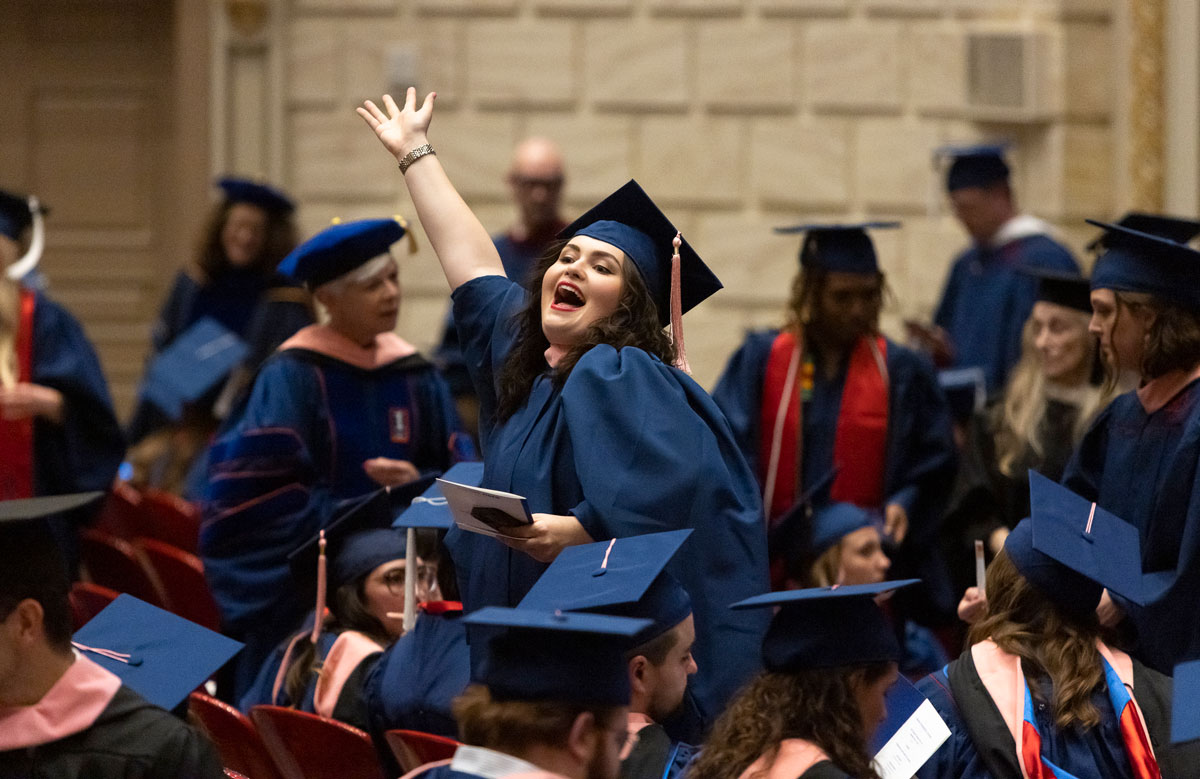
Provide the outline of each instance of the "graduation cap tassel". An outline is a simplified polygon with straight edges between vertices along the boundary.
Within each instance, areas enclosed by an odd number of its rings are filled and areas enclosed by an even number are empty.
[[[416,619],[416,596],[415,591],[416,579],[415,528],[410,527],[406,531],[405,570],[404,583],[405,588],[404,595],[403,630],[407,633],[414,627]]]
[[[687,360],[682,321],[681,282],[681,260],[680,256],[681,234],[678,230],[676,235],[672,242],[674,251],[671,264],[670,307],[671,331],[672,342],[676,345],[677,354],[675,362],[675,366],[690,375],[690,366]]]
[[[43,253],[45,241],[45,234],[43,210],[36,196],[31,195],[28,199],[28,204],[32,220],[32,234],[30,246],[26,254],[8,268],[6,272],[7,278],[14,281],[20,280],[33,271],[37,266]]]
[[[314,647],[317,643],[322,629],[326,604],[327,574],[326,546],[325,531],[321,529],[319,538],[318,555],[317,591],[313,630],[310,635],[310,640]]]

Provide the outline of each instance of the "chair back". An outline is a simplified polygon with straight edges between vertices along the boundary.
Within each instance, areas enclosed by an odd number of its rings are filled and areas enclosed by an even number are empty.
[[[203,564],[199,557],[158,540],[146,538],[139,538],[134,541],[134,546],[141,551],[155,572],[163,587],[168,610],[211,630],[220,631],[220,618],[218,608],[208,588],[204,575]]]
[[[349,725],[313,714],[277,706],[259,705],[252,708],[251,717],[267,748],[285,779],[340,779],[345,776],[359,779],[384,779],[378,756],[368,734]]]
[[[197,505],[171,493],[152,488],[146,488],[142,493],[142,516],[137,528],[138,535],[164,542],[191,554],[197,554],[201,513]]]
[[[128,542],[95,528],[82,528],[80,532],[80,558],[90,581],[121,593],[126,593],[161,608],[166,608],[166,599],[162,585],[142,553]]]
[[[143,522],[141,518],[142,510],[142,494],[128,483],[116,481],[112,487],[90,527],[101,530],[119,538],[129,539],[137,535],[136,530]]]
[[[90,582],[81,582],[73,582],[69,597],[72,613],[73,630],[78,630],[92,618],[118,597],[119,593],[109,588]]]
[[[189,698],[189,711],[195,721],[215,745],[227,774],[230,770],[254,779],[281,779],[280,774],[252,722],[233,706],[199,692],[193,692]]]
[[[452,758],[460,742],[443,736],[404,729],[387,730],[384,735],[387,743],[405,773],[409,772],[421,765],[428,763]]]

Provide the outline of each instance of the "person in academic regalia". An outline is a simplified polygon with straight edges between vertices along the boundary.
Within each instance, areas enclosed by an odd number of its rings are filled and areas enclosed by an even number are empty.
[[[710,717],[754,669],[753,649],[764,623],[762,615],[728,613],[722,603],[766,587],[765,537],[757,487],[719,409],[687,372],[671,365],[682,353],[681,324],[670,339],[663,327],[719,288],[719,283],[685,240],[680,240],[677,285],[671,283],[674,227],[634,181],[629,183],[563,230],[564,246],[540,262],[528,290],[506,277],[492,241],[451,185],[425,139],[433,107],[432,94],[418,110],[412,88],[403,109],[385,96],[390,117],[370,101],[358,110],[399,161],[419,216],[453,289],[454,315],[481,405],[481,435],[486,465],[483,487],[524,495],[533,514],[533,524],[509,531],[518,538],[497,539],[452,529],[447,537],[467,612],[491,604],[516,604],[564,546],[670,529],[693,528],[692,553],[675,558],[667,568],[693,596],[697,637],[695,692],[701,711]],[[472,644],[473,666],[482,661],[481,650]]]
[[[338,720],[363,730],[369,728],[364,693],[366,679],[383,651],[403,634],[403,621],[406,542],[404,532],[391,528],[392,508],[398,497],[381,490],[343,514],[324,531],[290,556],[293,573],[300,582],[327,579],[324,585],[318,584],[316,614],[329,613],[319,627],[302,631],[278,647],[259,672],[254,684],[238,705],[245,712],[258,703],[286,706]],[[415,599],[418,604],[436,598],[437,571],[418,551]],[[323,552],[321,538],[329,545]]]
[[[866,585],[782,591],[761,595],[733,604],[734,609],[763,609],[778,606],[761,646],[764,671],[742,690],[716,724],[701,753],[687,774],[690,779],[715,779],[767,777],[785,779],[878,779],[867,742],[886,716],[885,692],[900,677],[897,664],[903,652],[875,596],[914,584],[914,579]]]
[[[388,249],[406,233],[396,220],[382,219],[338,224],[310,239],[286,258],[280,270],[306,285],[329,314],[329,323],[308,326],[286,341],[260,371],[244,411],[208,453],[209,477],[199,543],[207,577],[227,629],[249,644],[238,664],[237,696],[241,694],[274,646],[297,629],[309,605],[291,589],[286,555],[331,522],[336,502],[366,495],[382,486],[398,487],[449,467],[454,461],[474,459],[474,446],[460,428],[448,390],[430,363],[393,332],[400,302],[396,263]]]
[[[817,502],[849,502],[881,514],[887,540],[895,546],[896,571],[923,575],[929,594],[917,600],[933,602],[932,611],[949,612],[954,597],[939,574],[941,563],[932,553],[956,460],[949,410],[929,360],[877,332],[884,282],[868,230],[896,226],[895,222],[843,225],[807,225],[779,231],[807,233],[800,251],[800,273],[795,280],[785,328],[751,333],[730,360],[713,393],[748,461],[755,467],[763,492],[769,525],[775,527],[783,515],[826,474],[836,473],[827,494],[813,496]],[[772,585],[778,589],[788,585],[777,545],[772,554]]]
[[[1144,605],[1133,604],[1107,592],[1101,601],[1101,620],[1107,625],[1120,625],[1136,643],[1133,654],[1157,670],[1169,674],[1175,663],[1200,652],[1200,624],[1178,616],[1193,609],[1200,590],[1200,365],[1200,253],[1174,241],[1127,228],[1095,222],[1107,230],[1106,251],[1097,261],[1091,279],[1093,315],[1090,327],[1098,336],[1111,384],[1133,384],[1137,389],[1118,396],[1097,418],[1083,438],[1067,466],[1061,483],[1129,522],[1139,530],[1147,590]]]
[[[637,636],[637,645],[626,652],[631,692],[628,722],[629,739],[621,753],[621,779],[673,779],[686,771],[698,748],[672,737],[662,723],[671,719],[682,707],[692,702],[687,694],[688,679],[699,670],[691,652],[696,638],[691,598],[674,577],[662,570],[693,531],[682,530],[636,536],[564,549],[517,607],[552,612],[561,610],[582,611],[651,620],[652,625]]]
[[[624,654],[638,633],[651,625],[650,620],[589,614],[486,607],[464,618],[473,634],[472,642],[485,645],[485,660],[468,688],[453,704],[462,742],[451,759],[427,764],[407,773],[406,779],[491,779],[510,776],[526,779],[619,779],[619,753],[627,738],[626,721],[631,689]]]
[[[23,285],[20,280],[34,272],[44,244],[43,210],[35,201],[0,191],[0,500],[108,489],[115,477],[125,449],[99,359],[78,320],[43,292]],[[77,563],[75,526],[95,514],[92,506],[57,518],[52,523],[72,571]],[[20,256],[22,239],[33,232],[25,256]]]
[[[148,366],[194,325],[209,317],[241,339],[249,347],[246,356],[231,374],[182,410],[181,418],[174,418],[147,398],[145,383],[154,380],[148,371],[143,381],[143,392],[126,431],[134,447],[131,452],[135,481],[182,492],[188,471],[229,409],[242,401],[259,366],[287,337],[314,321],[311,298],[296,282],[276,272],[276,265],[296,246],[295,203],[277,188],[242,178],[226,177],[217,180],[223,199],[213,207],[195,262],[179,272],[153,328]]]
[[[1018,211],[1002,146],[977,146],[940,149],[938,155],[952,158],[945,184],[955,215],[971,238],[972,245],[955,259],[934,316],[939,348],[934,352],[950,355],[948,367],[978,366],[983,369],[988,393],[1000,391],[1021,352],[1022,330],[1035,300],[1036,284],[1033,278],[1017,271],[1023,266],[1079,274],[1079,268],[1070,251],[1052,237],[1050,228],[1044,221]]]
[[[56,541],[41,518],[94,502],[101,494],[0,502],[0,777],[39,779],[86,777],[98,779],[148,779],[160,777],[185,777],[189,779],[217,779],[224,775],[216,751],[203,735],[124,684],[121,679],[85,654],[72,652],[70,582]],[[179,676],[197,686],[214,667],[202,668],[197,679],[189,676],[192,652],[186,664],[174,659]],[[159,661],[146,657],[139,665],[149,666]]]
[[[563,156],[557,144],[545,137],[530,137],[515,147],[506,181],[517,213],[517,220],[505,231],[493,235],[492,239],[508,277],[522,283],[541,257],[551,246],[566,223],[560,212],[565,179]],[[435,360],[451,388],[465,425],[477,434],[479,408],[451,310],[447,312],[441,340],[433,355]]]
[[[1169,746],[1172,681],[1119,650],[1095,613],[1104,588],[1137,598],[1142,585],[1136,531],[1118,518],[1035,473],[1031,475],[1032,517],[1019,523],[987,570],[986,595],[969,633],[969,648],[956,660],[917,684],[952,731],[950,738],[918,772],[920,779],[1034,776],[1134,778],[1196,776],[1198,752]]]

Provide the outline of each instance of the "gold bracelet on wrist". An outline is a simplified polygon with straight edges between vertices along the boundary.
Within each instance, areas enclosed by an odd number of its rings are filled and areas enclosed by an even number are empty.
[[[426,143],[413,149],[400,159],[398,165],[402,174],[406,173],[407,169],[417,160],[423,156],[435,154],[436,152],[430,144]]]

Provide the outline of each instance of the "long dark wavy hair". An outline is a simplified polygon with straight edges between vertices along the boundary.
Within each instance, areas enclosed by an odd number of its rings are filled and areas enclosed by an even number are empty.
[[[214,207],[209,216],[194,263],[194,270],[203,282],[210,282],[232,269],[221,242],[221,234],[234,203],[226,199]],[[297,245],[297,229],[292,216],[281,212],[263,209],[267,216],[267,228],[263,249],[248,270],[269,278],[284,257]]]
[[[1019,658],[1032,697],[1039,702],[1051,704],[1057,726],[1091,728],[1101,723],[1100,714],[1091,701],[1092,694],[1106,684],[1103,667],[1096,643],[1098,638],[1111,645],[1117,640],[1115,635],[1101,626],[1095,614],[1072,615],[1059,608],[1022,576],[1002,549],[988,567],[986,577],[987,615],[970,627],[968,638],[970,645],[990,638],[1001,650]],[[1046,695],[1045,685],[1049,680],[1053,695]]]
[[[800,334],[805,326],[810,322],[814,314],[814,309],[823,292],[829,272],[819,267],[808,266],[801,269],[793,279],[784,325],[784,329],[795,334]],[[891,301],[891,291],[886,282],[886,275],[879,271],[878,275],[881,307]]]
[[[659,322],[657,308],[640,273],[628,258],[622,266],[622,283],[616,311],[590,326],[581,342],[573,346],[556,366],[553,377],[554,386],[561,388],[579,359],[594,346],[608,344],[619,350],[624,347],[640,348],[671,365],[676,357],[675,346]],[[545,351],[550,345],[542,330],[541,317],[541,284],[546,271],[557,261],[567,240],[553,244],[538,261],[524,282],[529,295],[526,305],[512,320],[518,335],[499,375],[498,421],[508,420],[526,402],[534,380],[546,371]]]
[[[1143,380],[1154,379],[1174,370],[1191,371],[1200,361],[1200,312],[1146,294],[1113,291],[1117,305],[1113,328],[1119,326],[1120,316],[1153,314],[1155,318],[1147,333],[1140,370]],[[1116,389],[1119,375],[1107,364],[1103,389],[1107,395]]]
[[[860,711],[854,692],[855,684],[871,684],[891,672],[891,663],[875,663],[867,665],[786,673],[763,672],[742,690],[718,720],[697,761],[689,771],[689,779],[736,779],[760,757],[774,758],[784,739],[802,739],[818,746],[838,768],[856,779],[878,779],[868,749]]]

